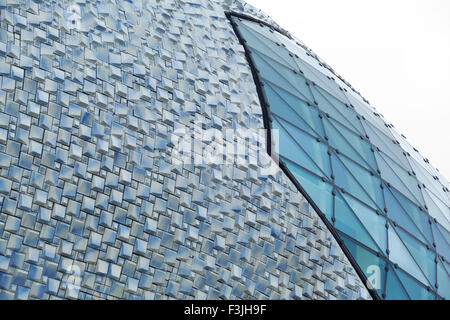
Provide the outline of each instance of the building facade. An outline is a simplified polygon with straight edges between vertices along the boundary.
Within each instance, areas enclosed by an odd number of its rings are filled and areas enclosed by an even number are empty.
[[[358,93],[319,58],[268,17],[242,1],[198,0],[124,1],[120,0],[34,1],[0,0],[0,299],[446,299],[449,295],[449,201],[448,182],[404,140]]]

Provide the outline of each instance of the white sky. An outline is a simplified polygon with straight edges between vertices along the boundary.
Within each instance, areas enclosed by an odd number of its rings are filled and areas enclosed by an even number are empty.
[[[357,90],[383,115],[386,121],[392,123],[422,155],[446,177],[450,181],[450,8],[450,0],[275,0],[248,0],[246,1],[267,14],[316,53]]]

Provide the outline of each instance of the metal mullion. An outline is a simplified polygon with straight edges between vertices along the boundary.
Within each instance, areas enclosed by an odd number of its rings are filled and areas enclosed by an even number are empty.
[[[306,97],[300,97],[297,95],[288,91],[285,89],[281,87],[269,79],[266,78],[261,76],[260,78],[265,82],[269,83],[270,86],[278,87],[277,88],[282,90],[292,95],[296,98],[300,100],[306,104],[310,104],[311,106],[311,102],[307,102],[309,101],[304,98]]]
[[[276,46],[276,44],[273,40],[268,38],[262,34],[256,31],[244,24],[241,25],[249,32],[252,33],[257,33],[262,37],[263,37],[269,41],[274,43]],[[286,62],[289,66],[290,65],[288,61],[283,57],[281,56],[275,51],[260,40],[258,41],[261,43],[277,56],[282,60]],[[249,47],[251,47],[253,48],[250,44]],[[258,38],[256,35],[255,38]],[[257,51],[259,51],[258,49]]]
[[[313,101],[309,101],[305,95],[300,90],[296,88],[294,84],[268,62],[265,63],[270,67],[268,68],[270,68],[288,83],[292,85],[299,94],[304,97],[300,100],[304,100],[307,103],[312,104],[315,102]],[[266,55],[257,50],[255,50],[256,54],[258,55],[262,55],[265,60],[271,60],[279,64],[281,64]],[[299,75],[293,72],[297,72],[293,69],[289,68],[287,69],[291,70],[295,77]],[[271,83],[273,83],[273,82],[263,76],[261,77]],[[305,80],[305,86],[309,86],[306,82],[306,78],[302,76]],[[290,92],[285,89],[283,89],[284,91],[288,92]],[[296,97],[298,97],[294,94],[291,94]],[[313,94],[310,95],[314,98]]]
[[[375,244],[379,250],[379,252],[382,252],[384,256],[384,253],[379,246],[379,244],[374,240],[372,236],[369,232],[364,224],[362,223],[357,214],[354,210],[345,199],[339,190],[336,191],[340,194],[341,198],[352,212],[353,214],[356,218],[358,222],[370,238]],[[346,234],[343,232],[342,232],[342,233]],[[351,238],[353,238],[352,236]],[[339,231],[339,228],[338,229]]]
[[[421,231],[420,226],[416,224],[414,219],[408,214],[406,209],[404,208],[402,204],[393,193],[389,190],[389,192],[391,192],[393,198],[397,201],[398,205],[402,208],[405,214],[416,227],[424,238],[426,241],[427,239],[427,238],[423,232]],[[394,187],[392,186],[387,188],[392,188],[394,189],[406,198],[409,199],[401,192]],[[433,231],[432,230],[431,225],[430,228],[433,240],[434,241]],[[415,206],[420,210],[411,200],[408,200],[412,202],[414,206]],[[429,217],[429,214],[425,212],[425,215],[426,213]]]
[[[397,232],[395,231],[395,227],[394,226],[390,224],[389,227],[392,227],[394,231],[395,233],[396,232],[398,238],[399,238],[403,245],[410,255],[416,265],[422,273],[424,277],[427,281],[429,281],[427,277],[424,272],[420,266],[417,262],[414,256],[409,249],[405,244],[403,240]],[[412,278],[416,279],[416,281],[420,282],[420,284],[421,282],[413,276],[411,275]]]
[[[283,125],[282,123],[277,121],[279,124],[286,132],[291,138],[294,142],[304,153],[317,167],[324,175],[324,177],[328,177],[329,176],[325,173],[323,171],[313,158],[309,155],[309,153],[304,150],[303,147],[301,147],[299,143],[291,134]],[[319,141],[318,143],[320,143]]]
[[[312,129],[310,130],[317,134],[318,137],[321,137],[321,135],[312,127],[306,121],[302,116],[298,114],[294,107],[292,106],[280,95],[278,93],[275,89],[272,88],[275,92],[286,104],[299,118],[303,120],[308,127]],[[290,124],[291,124],[304,132],[306,132],[306,131],[293,124],[289,121],[285,119],[281,116],[274,112],[270,112],[275,116],[275,115],[278,117],[284,120]],[[308,133],[311,137],[312,135]],[[272,86],[270,83],[269,86]],[[311,108],[313,108],[312,105]],[[313,137],[316,138],[318,138],[317,137]]]
[[[372,168],[372,167],[369,163],[364,160],[364,158],[352,145],[345,137],[341,132],[341,131],[334,126],[332,122],[327,120],[330,124],[341,136],[342,140],[343,140],[349,145],[352,150],[360,156],[367,165],[368,167]],[[341,154],[345,156],[347,158],[351,160],[355,163],[362,167],[361,165],[349,156],[344,154],[343,152],[339,151],[339,154]],[[332,119],[342,125],[348,129],[347,127],[335,119],[333,117]],[[332,146],[334,150],[340,150],[336,147],[334,147]],[[350,131],[353,133],[354,133],[351,129]],[[367,170],[366,168],[363,169]]]
[[[427,286],[426,288],[423,283],[418,280],[413,276],[405,270],[399,266],[396,267],[394,267],[394,272],[396,268],[397,269],[398,269],[404,273],[421,287],[424,289],[428,291],[431,291],[435,296],[440,298],[443,299],[437,292],[435,289],[428,290]],[[403,287],[404,287],[402,281],[398,278]],[[405,291],[407,292],[406,289]]]
[[[338,154],[335,154],[337,158],[345,168],[348,172],[350,175],[356,182],[361,188],[366,195],[374,202],[378,209],[379,210],[383,210],[379,208],[377,202],[368,194],[366,190],[361,184],[359,180],[355,178],[355,177],[347,167],[340,159]],[[350,194],[349,192],[345,191],[345,192]],[[365,169],[364,169],[364,170],[368,171]]]

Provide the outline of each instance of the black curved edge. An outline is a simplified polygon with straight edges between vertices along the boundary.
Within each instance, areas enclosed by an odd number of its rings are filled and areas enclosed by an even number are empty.
[[[319,208],[286,166],[284,162],[278,159],[278,155],[273,155],[272,150],[271,125],[272,121],[270,115],[269,106],[264,92],[262,83],[257,70],[251,56],[250,52],[246,46],[246,42],[241,35],[237,26],[232,19],[232,17],[240,18],[264,25],[292,39],[285,31],[273,26],[268,23],[245,14],[233,12],[224,12],[230,23],[234,32],[245,51],[245,55],[250,67],[255,84],[262,109],[264,126],[267,130],[266,139],[267,152],[275,160],[279,161],[279,167],[288,177],[316,212],[336,240],[341,249],[353,267],[367,289],[373,300],[381,300],[381,299],[376,290],[368,286],[368,279],[346,246],[335,228],[328,220],[323,212]]]

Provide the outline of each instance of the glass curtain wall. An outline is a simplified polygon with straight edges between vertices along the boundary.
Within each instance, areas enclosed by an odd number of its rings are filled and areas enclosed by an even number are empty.
[[[233,16],[240,38],[245,40],[245,47],[251,58],[252,67],[257,70],[258,80],[261,84],[271,128],[279,131],[279,156],[293,176],[334,227],[380,297],[387,299],[431,299],[450,298],[449,264],[450,258],[450,209],[449,182],[434,168],[373,108],[349,85],[332,71],[330,67],[320,60],[306,47],[269,26]]]

